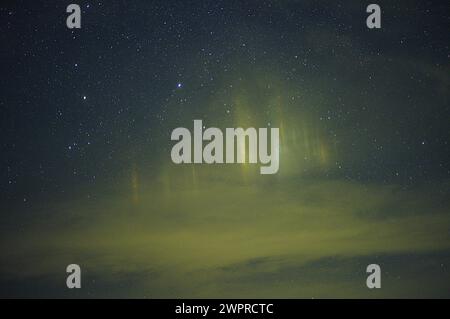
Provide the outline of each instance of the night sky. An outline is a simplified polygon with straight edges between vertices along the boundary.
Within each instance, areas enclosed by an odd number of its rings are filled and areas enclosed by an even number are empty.
[[[2,113],[0,143],[0,297],[84,297],[195,298],[200,297],[295,298],[450,297],[450,7],[447,1],[142,1],[17,1],[2,1],[0,8],[0,108]],[[171,160],[171,132],[179,126],[192,130],[194,119],[201,119],[206,127],[276,127],[280,129],[280,167],[277,175],[259,175],[259,164],[174,164]],[[366,28],[366,6],[374,2],[382,7],[382,29]],[[66,288],[66,265],[79,264],[82,270],[82,289]],[[381,265],[382,289],[366,288],[366,266],[373,263]],[[82,8],[81,29],[66,28],[66,6],[75,2]]]

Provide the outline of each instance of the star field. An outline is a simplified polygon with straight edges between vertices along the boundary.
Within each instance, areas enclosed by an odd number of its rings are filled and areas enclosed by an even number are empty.
[[[232,1],[80,1],[82,29],[69,29],[65,26],[67,1],[32,3],[17,1],[0,4],[1,76],[0,107],[2,111],[0,202],[2,260],[0,270],[1,296],[66,296],[69,292],[55,283],[63,280],[65,266],[74,260],[88,268],[89,285],[75,296],[194,297],[368,297],[357,281],[366,264],[377,261],[389,269],[386,288],[376,296],[389,297],[448,296],[450,245],[450,130],[449,26],[448,4],[443,1],[377,1],[382,8],[382,29],[373,30],[366,28],[366,1],[262,1],[247,3]],[[191,127],[193,119],[202,119],[207,127],[279,127],[281,136],[280,171],[275,176],[261,177],[249,164],[236,167],[190,165],[182,167],[170,162],[171,132],[175,127]],[[30,280],[43,289],[29,292]],[[403,275],[401,270],[411,264],[415,265]],[[414,278],[418,271],[425,277]]]

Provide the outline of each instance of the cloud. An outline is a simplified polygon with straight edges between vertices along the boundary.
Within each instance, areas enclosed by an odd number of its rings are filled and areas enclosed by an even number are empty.
[[[356,296],[366,261],[383,256],[431,254],[438,264],[441,253],[443,261],[450,247],[448,228],[450,217],[446,206],[431,205],[424,188],[406,191],[394,185],[387,186],[364,184],[338,180],[302,179],[286,179],[281,182],[259,183],[252,179],[238,183],[240,177],[231,177],[227,180],[215,180],[209,168],[207,174],[198,174],[195,188],[186,181],[187,177],[174,174],[171,178],[171,186],[162,187],[161,180],[141,184],[138,204],[133,201],[131,193],[102,198],[93,204],[86,201],[74,202],[58,208],[60,215],[51,215],[44,221],[30,222],[30,227],[19,237],[12,233],[3,234],[1,272],[8,282],[37,278],[60,278],[68,263],[78,263],[89,280],[89,288],[82,296],[110,296],[113,290],[116,295],[157,297],[284,296],[332,296]],[[349,260],[365,260],[349,267]],[[108,288],[108,282],[115,287],[125,286],[124,290]],[[64,279],[58,289],[65,290]],[[358,279],[344,280],[352,277],[353,272]],[[395,293],[388,288],[386,294]]]

